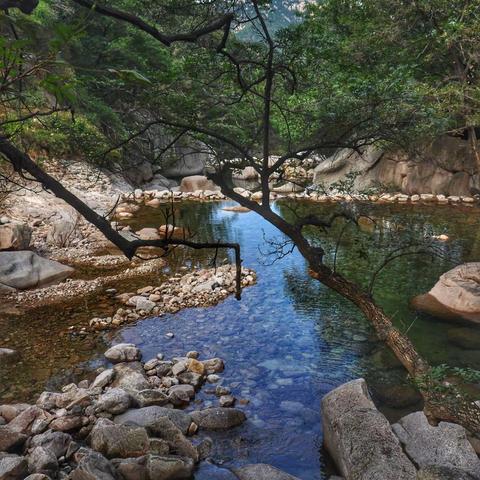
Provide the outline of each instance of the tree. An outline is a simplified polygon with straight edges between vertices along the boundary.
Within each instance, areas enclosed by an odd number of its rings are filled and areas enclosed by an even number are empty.
[[[347,209],[329,218],[323,218],[313,214],[295,215],[289,220],[278,215],[271,207],[271,180],[275,177],[282,179],[291,165],[300,165],[312,154],[342,147],[359,148],[381,141],[390,141],[401,136],[425,114],[417,98],[398,81],[393,95],[385,95],[385,85],[380,82],[371,90],[364,84],[347,83],[348,88],[338,84],[340,71],[318,75],[309,71],[309,49],[296,48],[300,33],[273,35],[264,16],[269,3],[254,0],[234,6],[236,28],[248,23],[258,34],[258,40],[241,42],[225,29],[218,39],[205,40],[205,48],[185,51],[187,76],[166,102],[154,102],[160,86],[153,84],[130,101],[150,103],[153,116],[133,137],[138,137],[159,124],[176,138],[180,135],[201,141],[212,156],[210,178],[220,185],[224,194],[260,215],[281,231],[306,259],[312,276],[355,304],[371,322],[379,338],[388,345],[416,381],[425,400],[425,411],[431,420],[446,420],[460,423],[473,432],[480,433],[480,408],[456,388],[445,386],[442,380],[418,353],[408,337],[398,330],[372,297],[371,293],[344,276],[327,263],[326,252],[322,245],[311,244],[306,233],[308,228],[321,228],[327,231],[339,219],[350,222],[357,222],[355,214]],[[107,220],[93,212],[57,182],[46,174],[24,153],[4,137],[0,141],[0,151],[19,172],[27,172],[75,208],[89,221],[95,225],[129,257],[142,245],[152,245],[153,242],[128,242],[111,228]],[[258,203],[244,197],[233,188],[232,177],[235,169],[251,166],[259,175],[261,199]],[[165,44],[166,37],[137,17],[93,4],[88,4],[98,13],[126,22]],[[228,4],[223,7],[224,26],[233,24],[232,5]],[[173,37],[179,40],[191,41],[194,34]],[[236,251],[239,264],[238,246],[230,245]],[[203,34],[207,27],[198,30]]]

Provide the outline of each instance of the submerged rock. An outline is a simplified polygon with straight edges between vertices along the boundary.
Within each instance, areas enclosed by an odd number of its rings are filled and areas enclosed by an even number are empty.
[[[252,464],[233,470],[234,472],[240,480],[299,480],[298,478],[284,472],[270,465],[264,464]]]
[[[449,342],[465,350],[480,350],[480,332],[471,328],[455,328],[448,330],[447,334]]]

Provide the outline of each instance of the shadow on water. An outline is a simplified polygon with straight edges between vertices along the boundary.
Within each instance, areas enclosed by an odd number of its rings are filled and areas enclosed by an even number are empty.
[[[278,232],[254,213],[236,213],[221,210],[227,203],[175,203],[177,225],[190,225],[198,240],[222,239],[241,243],[244,264],[258,272],[258,284],[244,291],[242,301],[231,298],[212,308],[188,309],[175,314],[143,320],[105,337],[105,342],[129,341],[139,345],[146,360],[160,351],[169,357],[197,349],[203,358],[219,356],[227,361],[222,383],[231,387],[236,398],[250,400],[245,407],[249,420],[245,425],[225,434],[217,434],[214,457],[228,464],[259,462],[271,463],[305,480],[324,479],[329,469],[326,455],[322,452],[320,402],[324,394],[344,382],[362,375],[366,378],[382,411],[393,421],[409,411],[421,408],[418,396],[395,361],[375,339],[369,325],[353,306],[309,277],[305,262],[296,251],[272,265],[266,265],[264,238],[280,237]],[[413,313],[409,307],[409,299],[431,288],[439,275],[457,263],[479,259],[480,244],[478,211],[471,209],[425,206],[389,206],[374,205],[361,207],[381,226],[378,236],[366,228],[360,233],[352,229],[345,231],[338,249],[337,268],[366,284],[385,254],[385,238],[392,224],[401,225],[400,234],[409,239],[421,239],[427,234],[449,234],[451,241],[437,245],[442,252],[442,258],[420,257],[401,257],[380,274],[375,284],[375,296],[402,330],[406,331],[422,354],[433,364],[442,363],[480,368],[480,349],[463,350],[449,343],[448,331],[456,326]],[[177,249],[169,260],[171,270],[208,265],[211,254]],[[131,227],[157,226],[163,222],[162,209],[144,208]],[[54,354],[47,349],[56,349],[60,358],[64,353],[59,339],[59,347],[48,334],[41,355],[51,358]],[[199,394],[197,406],[216,405],[217,397],[205,391]],[[335,207],[298,203],[295,208],[331,212]],[[97,353],[104,344],[100,340],[89,353],[93,366],[101,362]],[[336,244],[311,231],[312,241],[321,240],[331,254]],[[278,202],[275,207],[283,216],[292,215],[289,206]],[[29,324],[18,335],[29,335]],[[167,331],[176,333],[173,339],[165,338]],[[57,382],[65,376],[64,372],[54,377]],[[69,357],[65,362],[70,366],[76,363]]]

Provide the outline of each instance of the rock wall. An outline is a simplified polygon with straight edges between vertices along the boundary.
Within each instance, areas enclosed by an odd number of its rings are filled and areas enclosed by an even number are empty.
[[[468,142],[460,138],[444,136],[409,153],[397,152],[386,152],[376,147],[368,147],[360,154],[351,150],[341,150],[323,162],[315,168],[314,183],[318,184],[322,183],[328,186],[346,179],[348,174],[352,172],[359,172],[355,182],[355,189],[359,191],[374,186],[381,186],[410,195],[423,193],[462,196],[469,196],[479,188],[479,178],[476,173],[476,162]]]

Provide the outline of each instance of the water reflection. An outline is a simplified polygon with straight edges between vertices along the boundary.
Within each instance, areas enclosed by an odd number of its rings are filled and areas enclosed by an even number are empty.
[[[227,203],[175,203],[177,224],[190,226],[199,240],[237,241],[241,244],[244,263],[258,272],[258,285],[245,290],[241,303],[232,298],[213,308],[186,310],[177,314],[141,321],[107,337],[105,341],[132,341],[140,346],[146,359],[161,351],[170,357],[195,349],[204,357],[219,356],[226,360],[225,384],[231,387],[236,398],[250,400],[246,408],[250,420],[244,426],[230,433],[217,435],[215,457],[229,464],[248,462],[264,462],[273,464],[305,480],[324,479],[328,470],[328,461],[321,449],[321,429],[320,404],[322,396],[340,383],[361,375],[366,377],[382,409],[392,419],[421,406],[398,363],[374,338],[370,327],[353,306],[309,277],[303,258],[296,251],[268,267],[259,249],[266,238],[279,237],[278,232],[254,213],[235,213],[221,210]],[[452,241],[437,244],[444,254],[440,257],[403,257],[390,264],[379,276],[375,285],[376,298],[402,329],[406,330],[422,354],[431,362],[480,368],[480,349],[463,350],[449,343],[448,331],[453,326],[412,312],[407,304],[412,297],[429,289],[440,274],[461,261],[478,260],[480,251],[478,212],[472,209],[420,206],[358,206],[381,227],[375,232],[366,227],[360,232],[350,228],[345,231],[338,249],[338,269],[367,285],[372,272],[385,256],[386,248],[401,241],[420,239],[426,235],[447,233]],[[98,364],[103,343],[86,345],[83,351],[67,339],[56,335],[74,315],[85,315],[84,308],[73,306],[68,320],[60,318],[60,312],[46,312],[36,321],[4,321],[2,328],[25,351],[28,347],[29,374],[21,377],[21,367],[15,367],[16,378],[11,372],[2,371],[3,383],[9,385],[14,378],[28,392],[30,379],[52,377],[58,384],[73,371],[71,366],[93,358],[88,367]],[[169,260],[171,270],[209,264],[211,253],[177,249]],[[165,222],[161,209],[145,208],[131,225],[134,230],[142,226],[157,226]],[[329,263],[333,261],[336,242],[311,229],[309,235],[327,247]],[[298,203],[293,207],[299,211],[317,209],[331,215],[333,206]],[[205,406],[217,403],[214,395],[202,393],[199,398]],[[275,207],[283,216],[293,215],[292,209],[278,202]],[[50,370],[41,375],[35,371],[50,365]],[[170,340],[165,338],[165,332],[175,332],[175,337]],[[49,334],[45,337],[45,324]]]

